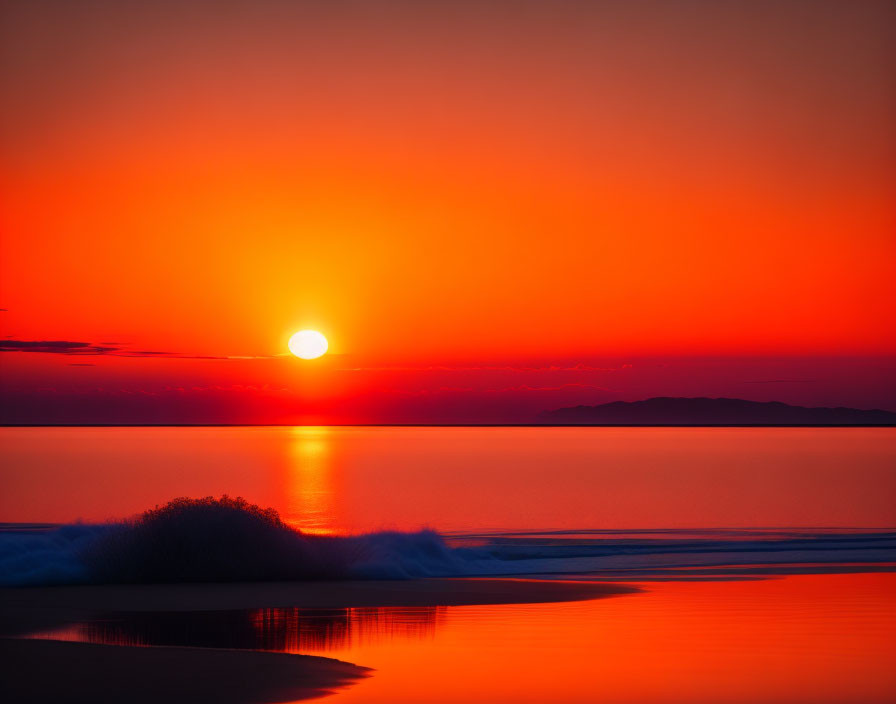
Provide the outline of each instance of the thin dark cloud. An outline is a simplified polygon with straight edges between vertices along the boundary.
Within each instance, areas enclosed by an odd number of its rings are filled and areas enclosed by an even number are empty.
[[[581,363],[570,365],[479,365],[473,366],[441,365],[419,366],[369,366],[345,368],[339,371],[368,372],[510,372],[517,373],[534,372],[613,372],[631,369],[632,365],[627,363],[616,367],[609,367],[593,366]]]
[[[14,352],[55,354],[77,356],[109,356],[147,358],[165,358],[207,360],[262,359],[277,359],[284,355],[250,356],[192,355],[175,352],[152,350],[131,350],[126,348],[123,343],[95,343],[78,341],[56,340],[17,340],[7,339],[0,341],[0,352]]]
[[[120,351],[120,348],[108,346],[96,345],[88,342],[55,340],[32,341],[16,340],[0,340],[0,352],[18,352],[41,353],[76,355],[96,355],[111,354]]]
[[[569,383],[553,386],[541,386],[523,385],[503,387],[496,387],[479,389],[472,387],[453,387],[443,386],[437,388],[414,390],[391,389],[387,391],[393,394],[411,396],[437,395],[446,393],[451,394],[507,394],[533,392],[554,392],[572,390],[590,390],[615,393],[617,390],[598,385],[582,383]]]

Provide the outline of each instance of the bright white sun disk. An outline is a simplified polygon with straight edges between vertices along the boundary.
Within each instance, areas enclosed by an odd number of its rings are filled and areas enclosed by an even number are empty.
[[[319,332],[312,330],[302,330],[297,332],[289,339],[288,346],[291,353],[302,359],[312,359],[317,358],[325,354],[328,348],[328,343],[325,337]]]

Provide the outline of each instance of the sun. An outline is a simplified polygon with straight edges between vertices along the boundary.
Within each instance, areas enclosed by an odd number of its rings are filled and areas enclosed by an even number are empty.
[[[319,332],[312,330],[301,330],[292,335],[288,342],[288,347],[291,353],[302,359],[314,359],[320,357],[326,353],[328,348],[328,343],[326,338]]]

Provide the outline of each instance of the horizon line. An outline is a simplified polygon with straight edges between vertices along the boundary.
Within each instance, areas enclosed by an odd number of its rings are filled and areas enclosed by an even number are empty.
[[[193,427],[197,428],[206,427],[433,427],[437,428],[512,427],[540,427],[557,428],[561,427],[646,428],[895,428],[896,423],[867,423],[807,424],[803,423],[785,424],[757,423],[725,424],[613,423],[319,423],[315,424],[301,423],[88,423],[71,424],[1,423],[0,428],[71,428],[104,427],[112,428],[121,427]]]

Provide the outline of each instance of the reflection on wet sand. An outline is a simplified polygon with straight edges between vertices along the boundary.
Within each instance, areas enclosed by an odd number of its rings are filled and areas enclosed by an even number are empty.
[[[378,607],[331,609],[272,608],[245,610],[177,612],[142,612],[101,614],[60,629],[33,634],[31,638],[38,638],[123,646],[175,646],[302,653],[344,649],[395,638],[420,639],[434,637],[437,626],[444,620],[446,606],[425,606],[421,607]]]

